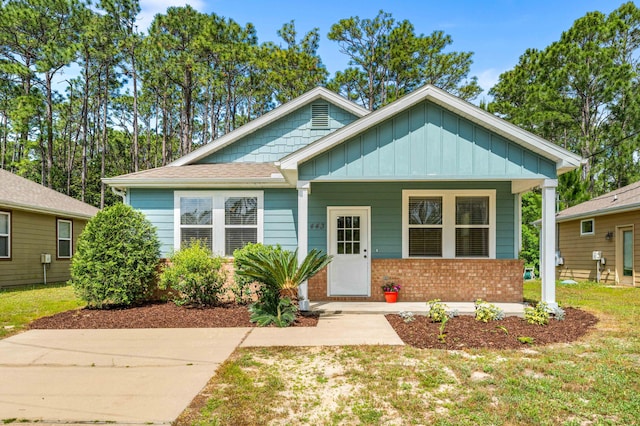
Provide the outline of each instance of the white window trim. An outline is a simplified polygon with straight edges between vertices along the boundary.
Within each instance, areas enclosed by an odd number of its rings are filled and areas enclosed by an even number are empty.
[[[402,258],[434,258],[438,259],[443,258],[474,259],[496,259],[496,190],[402,190]],[[465,197],[463,196],[480,197],[489,197],[489,257],[456,257],[455,252],[455,235],[456,225],[455,221],[456,197]],[[415,256],[409,257],[409,223],[408,219],[409,197],[416,197],[414,196],[431,197],[442,197],[442,227],[443,231],[442,236],[443,243],[442,252],[442,257],[421,257]]]
[[[73,254],[73,221],[66,219],[57,219],[56,224],[56,257],[60,259],[70,259]],[[70,230],[70,234],[69,238],[62,238],[60,235],[60,223],[68,223]],[[60,244],[59,246],[60,241],[69,241],[69,256],[61,255],[60,250]]]
[[[8,225],[7,234],[1,234],[0,236],[5,237],[7,237],[8,245],[8,247],[7,256],[0,256],[0,259],[11,259],[11,231],[12,233],[11,224],[11,212],[4,211],[0,211],[0,215],[4,215],[7,216],[7,221]]]
[[[580,223],[580,236],[591,236],[595,235],[595,221],[594,217],[589,219],[581,220]],[[586,222],[591,222],[592,224],[592,231],[590,232],[583,232],[583,223],[585,223]]]
[[[241,190],[235,191],[174,191],[174,251],[180,250],[180,199],[184,197],[204,198],[208,197],[212,199],[212,210],[213,246],[211,248],[214,255],[229,257],[225,255],[225,233],[227,225],[225,223],[225,202],[227,198],[234,197],[256,197],[258,202],[257,223],[257,242],[263,243],[264,223],[264,191],[245,191]],[[209,227],[206,225],[196,227],[202,228]],[[229,225],[229,227],[242,227]]]

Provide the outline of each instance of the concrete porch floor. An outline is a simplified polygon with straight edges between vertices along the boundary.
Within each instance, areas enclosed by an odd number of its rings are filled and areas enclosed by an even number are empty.
[[[428,311],[426,302],[398,302],[394,303],[378,302],[346,302],[324,301],[310,301],[310,310],[320,312],[324,314],[335,314],[339,313],[348,314],[368,314],[377,313],[381,314],[405,312],[409,311],[415,314],[426,314]],[[460,315],[473,315],[475,312],[474,302],[443,302],[447,307],[447,311],[457,310]],[[522,317],[524,314],[524,303],[492,303],[504,311],[506,316],[518,316]]]

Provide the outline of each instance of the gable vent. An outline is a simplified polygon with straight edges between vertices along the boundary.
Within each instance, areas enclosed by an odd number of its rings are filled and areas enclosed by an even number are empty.
[[[313,128],[329,128],[329,104],[312,104],[311,106],[312,124],[311,122]]]

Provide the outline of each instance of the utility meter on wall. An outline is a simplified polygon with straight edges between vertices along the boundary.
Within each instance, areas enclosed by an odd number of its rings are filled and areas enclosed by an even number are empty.
[[[592,254],[592,260],[596,261],[601,259],[602,255],[602,252],[600,251],[593,251]]]

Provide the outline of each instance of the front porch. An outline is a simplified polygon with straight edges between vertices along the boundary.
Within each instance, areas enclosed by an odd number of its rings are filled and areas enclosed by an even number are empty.
[[[426,302],[399,302],[395,303],[375,302],[354,302],[332,301],[310,301],[310,311],[317,312],[324,314],[396,314],[400,312],[411,312],[417,315],[425,315],[428,311]],[[473,315],[475,312],[475,307],[473,302],[443,302],[447,307],[448,311],[458,311],[459,315]],[[503,310],[506,316],[518,316],[522,317],[524,314],[524,303],[493,303],[498,307]]]

